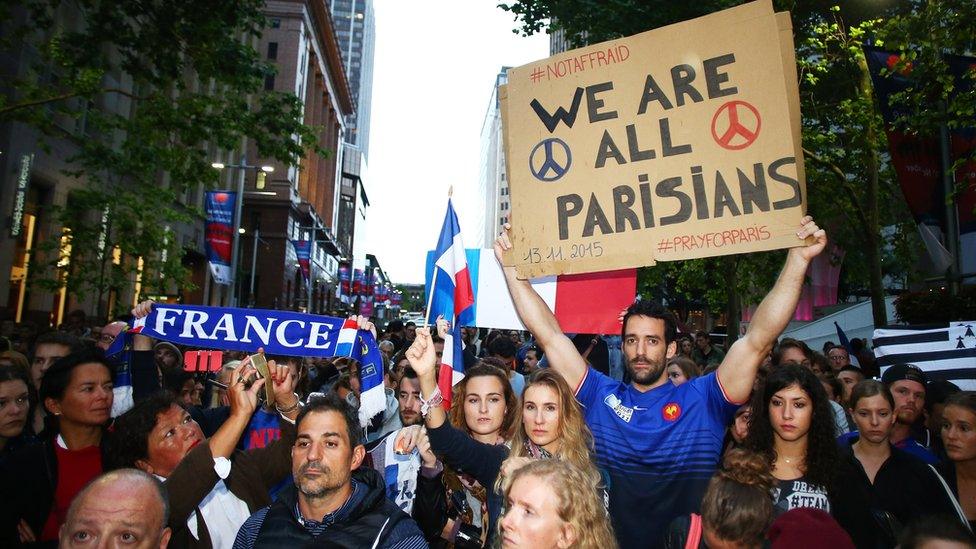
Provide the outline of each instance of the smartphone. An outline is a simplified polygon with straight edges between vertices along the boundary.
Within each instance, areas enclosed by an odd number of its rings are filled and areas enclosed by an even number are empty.
[[[265,378],[264,390],[266,403],[270,407],[274,406],[275,402],[273,383],[265,356],[263,353],[258,353],[250,356],[252,366],[253,365],[259,376]]]

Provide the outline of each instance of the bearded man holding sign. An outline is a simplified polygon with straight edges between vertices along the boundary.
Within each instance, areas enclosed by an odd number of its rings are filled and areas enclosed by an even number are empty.
[[[668,523],[676,517],[698,511],[707,484],[718,463],[725,430],[737,408],[750,398],[758,368],[795,312],[809,263],[826,248],[827,236],[808,215],[796,227],[796,247],[790,249],[784,266],[776,282],[757,309],[746,335],[732,345],[717,371],[675,387],[664,374],[667,361],[676,353],[676,327],[673,315],[657,302],[642,300],[631,305],[623,319],[622,331],[624,360],[632,381],[628,386],[589,367],[569,338],[564,334],[551,310],[527,280],[519,280],[514,266],[504,266],[503,258],[512,248],[508,225],[493,245],[519,316],[544,350],[551,368],[561,374],[575,391],[595,440],[596,463],[609,477],[610,513],[621,548],[657,547]],[[813,244],[801,245],[810,236]]]

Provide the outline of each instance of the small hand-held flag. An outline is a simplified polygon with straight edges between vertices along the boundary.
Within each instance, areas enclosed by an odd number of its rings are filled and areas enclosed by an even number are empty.
[[[459,317],[474,304],[474,296],[458,219],[449,196],[446,215],[434,253],[434,271],[428,291],[427,324],[434,324],[438,316],[442,315],[450,321],[451,329],[444,343],[438,382],[446,407],[450,406],[453,385],[464,378],[463,347]]]

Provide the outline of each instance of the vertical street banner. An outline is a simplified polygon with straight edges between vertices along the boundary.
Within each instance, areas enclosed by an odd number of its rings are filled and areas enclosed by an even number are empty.
[[[351,278],[350,267],[347,265],[340,265],[338,269],[338,274],[339,282],[337,290],[341,302],[346,303],[350,302],[351,288]]]
[[[359,269],[354,269],[353,273],[352,288],[352,295],[363,295],[364,293],[363,284],[364,286],[364,274],[363,270]]]
[[[310,277],[311,240],[291,240],[295,250],[299,267],[305,280],[308,281]]]
[[[801,151],[799,96],[790,14],[773,12],[771,0],[761,0],[659,29],[574,50],[508,71],[508,84],[500,90],[507,168],[512,194],[513,253],[505,260],[525,278],[613,270],[683,259],[796,247],[795,232],[806,208],[805,176]]]
[[[235,192],[221,191],[208,191],[205,196],[205,211],[206,217],[205,230],[206,240],[205,245],[212,276],[217,284],[228,285],[232,282],[231,261],[235,204],[237,197]]]
[[[393,291],[390,297],[390,304],[391,308],[399,308],[402,303],[402,296],[401,292]]]
[[[364,296],[360,303],[360,309],[359,314],[367,318],[372,316],[374,311],[374,302],[372,296]]]
[[[907,132],[894,126],[895,119],[907,114],[891,101],[892,95],[904,91],[912,84],[911,67],[896,70],[901,57],[896,53],[865,45],[864,50],[875,92],[886,127],[889,149],[900,187],[920,231],[936,271],[943,272],[949,265],[948,252],[944,249],[946,228],[945,209],[945,195],[942,182],[941,149],[938,135],[923,135]],[[959,220],[960,258],[961,273],[976,272],[976,162],[971,158],[976,147],[976,123],[967,128],[953,128],[950,132],[950,160],[954,162],[964,158],[969,158],[953,173],[960,192],[955,196]],[[952,75],[955,93],[972,93],[976,82],[969,71],[976,67],[976,57],[948,55],[944,58]]]

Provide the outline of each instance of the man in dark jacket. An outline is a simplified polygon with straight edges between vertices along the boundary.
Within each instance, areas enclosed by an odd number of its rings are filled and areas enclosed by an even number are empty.
[[[323,397],[311,399],[296,420],[297,438],[292,451],[292,470],[295,481],[294,489],[285,490],[275,503],[256,512],[241,527],[234,545],[235,549],[268,548],[325,544],[330,547],[374,547],[390,549],[424,548],[428,546],[415,522],[386,497],[384,484],[379,474],[368,468],[360,468],[365,452],[355,411],[333,392]]]

